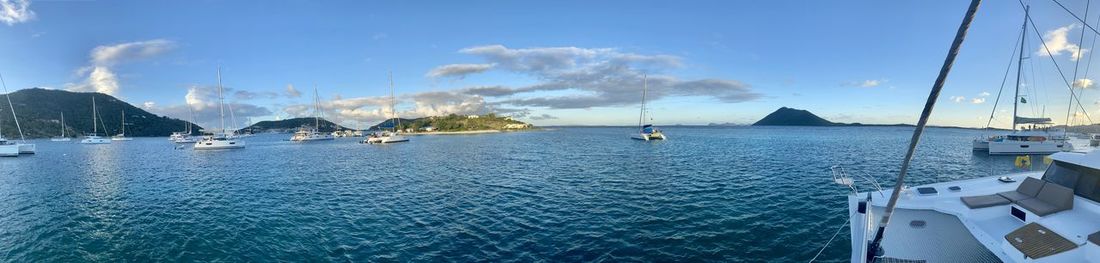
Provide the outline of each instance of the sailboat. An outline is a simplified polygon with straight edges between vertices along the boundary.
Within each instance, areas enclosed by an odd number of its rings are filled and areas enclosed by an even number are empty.
[[[14,143],[17,147],[18,154],[34,154],[36,150],[36,145],[34,144],[27,143],[21,129],[21,127],[14,108],[12,103],[10,99],[10,94],[7,89],[6,83],[0,74],[0,84],[2,84],[3,90],[10,109],[18,132],[20,136],[20,142]],[[10,143],[5,140],[4,143]]]
[[[225,127],[225,122],[223,90],[221,78],[220,67],[218,69],[218,87],[219,109],[219,116],[221,124],[221,130],[216,132],[211,132],[204,134],[203,138],[195,143],[193,149],[198,150],[236,149],[245,147],[244,141],[238,141],[232,134],[228,133]]]
[[[1019,103],[1026,102],[1026,98],[1020,95],[1021,79],[1025,45],[1028,31],[1028,21],[1025,19],[1020,38],[1019,56],[1017,62],[1017,70],[1015,94],[1013,101],[1013,116],[1011,133],[1001,135],[978,138],[972,141],[972,147],[974,151],[983,151],[993,155],[1040,154],[1047,154],[1073,150],[1073,146],[1067,139],[1064,129],[1054,128],[1050,118],[1042,117],[1027,117],[1019,116]]]
[[[85,135],[84,139],[80,140],[82,144],[110,144],[111,140],[107,138],[104,138],[98,135],[98,123],[97,125],[98,117],[98,113],[96,108],[96,104],[94,96],[92,98],[93,131],[92,133]]]
[[[133,140],[133,138],[127,137],[125,135],[125,129],[126,125],[125,120],[125,113],[123,110],[122,113],[121,131],[120,133],[116,135],[111,137],[112,142],[113,141],[129,141]]]
[[[647,79],[647,76],[643,74],[643,90],[639,121],[639,134],[632,137],[633,139],[646,141],[655,140],[665,140],[666,136],[661,131],[651,124],[645,123],[646,111]]]
[[[168,139],[175,143],[181,143],[179,144],[188,143],[195,143],[196,141],[191,135],[193,131],[192,128],[194,120],[194,115],[192,110],[189,103],[188,107],[190,119],[186,124],[186,132],[173,132]]]
[[[932,88],[910,140],[892,189],[881,189],[873,177],[864,178],[872,187],[860,193],[850,177],[834,169],[834,181],[851,189],[843,216],[851,224],[837,224],[837,232],[850,228],[851,252],[850,261],[858,263],[871,262],[1100,262],[1100,200],[1100,151],[1082,152],[1058,152],[1049,156],[1050,167],[1045,171],[1036,171],[910,186],[905,181],[912,159],[936,102],[981,1],[972,0]],[[968,175],[951,172],[949,176],[968,178]],[[1025,6],[1025,21],[1030,18]]]
[[[320,132],[320,115],[324,113],[321,109],[316,86],[315,89],[314,99],[315,107],[315,117],[315,124],[312,128],[305,124],[296,131],[290,139],[290,141],[302,142],[311,141],[334,140],[333,135]]]
[[[396,105],[395,90],[392,77],[392,71],[389,74],[389,82],[391,90],[391,99],[390,110],[394,116],[390,120],[390,125],[394,127],[389,131],[382,131],[376,134],[372,134],[366,139],[361,142],[364,143],[374,144],[376,143],[381,144],[403,142],[409,142],[408,138],[400,134],[399,128],[400,124],[400,119],[396,110],[395,105]]]
[[[65,131],[66,129],[64,119],[64,115],[62,111],[61,116],[60,123],[61,129],[61,133],[60,137],[57,137],[51,138],[51,141],[56,142],[67,142],[71,140],[70,138],[66,136]]]
[[[0,124],[0,157],[19,157],[19,145],[4,138],[2,131],[2,124]]]

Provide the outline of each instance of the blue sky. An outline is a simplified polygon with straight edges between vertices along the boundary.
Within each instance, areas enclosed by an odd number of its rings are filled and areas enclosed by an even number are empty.
[[[250,116],[254,121],[310,115],[313,90],[316,86],[327,117],[354,127],[386,118],[387,73],[392,71],[399,102],[396,110],[404,117],[495,112],[542,125],[635,125],[643,73],[650,77],[652,120],[658,124],[750,123],[781,106],[807,109],[833,121],[872,123],[914,123],[967,5],[966,1],[699,1],[677,2],[639,1],[467,1],[185,1],[62,1],[0,0],[0,70],[12,90],[33,87],[107,92],[159,114],[187,118],[186,102],[198,111],[199,124],[213,123],[217,66],[221,65],[224,84],[241,120]],[[1019,34],[1023,12],[1016,1],[986,1],[979,12],[933,117],[933,124],[984,127]],[[1039,53],[1039,37],[1030,31],[1026,71],[1030,103],[1022,111],[1034,116],[1043,113],[1060,123],[1065,121],[1069,92],[1047,57]],[[1035,1],[1032,16],[1047,42],[1062,51],[1053,57],[1069,76],[1073,72],[1072,48],[1082,47],[1082,69],[1091,58],[1092,32],[1080,43],[1081,24],[1050,1]],[[1090,87],[1083,90],[1082,102],[1089,113],[1096,113],[1099,94]],[[995,126],[1007,127],[1011,107],[1001,107]],[[1085,1],[1061,0],[1081,16],[1085,10]],[[1100,67],[1082,72],[1078,78],[1093,78]],[[1088,16],[1094,23],[1100,14],[1099,3]],[[1001,101],[1012,102],[1007,92]]]

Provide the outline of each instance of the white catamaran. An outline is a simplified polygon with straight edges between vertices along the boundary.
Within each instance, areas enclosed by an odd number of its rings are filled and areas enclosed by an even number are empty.
[[[665,140],[666,136],[658,129],[654,125],[645,122],[646,112],[647,108],[646,107],[647,83],[647,76],[643,75],[643,89],[642,100],[639,119],[639,134],[631,137],[634,139],[647,141],[654,140]]]
[[[67,137],[65,131],[66,129],[64,119],[64,115],[62,111],[60,121],[61,131],[61,135],[58,137],[51,138],[51,141],[56,142],[66,142],[71,141],[71,138]]]
[[[1073,145],[1068,141],[1063,129],[1054,128],[1050,118],[1042,117],[1038,118],[1030,117],[1021,117],[1018,113],[1018,104],[1025,99],[1020,94],[1022,68],[1025,57],[1024,52],[1028,29],[1028,21],[1025,20],[1021,34],[1019,52],[1017,63],[1016,85],[1013,100],[1013,109],[1012,132],[1007,134],[974,139],[972,145],[974,151],[984,151],[994,155],[1029,154],[1047,154],[1064,151],[1073,151]],[[995,114],[996,106],[993,108]],[[994,118],[992,113],[990,119]]]
[[[324,133],[320,132],[320,123],[321,115],[323,115],[316,87],[315,88],[314,101],[315,105],[314,110],[315,124],[313,127],[305,126],[300,127],[298,131],[294,133],[290,140],[291,141],[302,142],[311,141],[334,140],[334,136],[329,133]]]
[[[395,90],[392,77],[392,71],[389,74],[389,82],[391,90],[391,97],[390,112],[392,113],[392,117],[389,121],[389,125],[393,126],[390,131],[382,131],[378,133],[370,135],[367,139],[363,140],[362,143],[376,144],[375,143],[381,144],[403,142],[409,142],[408,138],[400,134],[399,125],[400,127],[400,119],[396,110],[396,105]]]
[[[834,181],[849,187],[854,193],[848,196],[848,214],[851,227],[851,262],[1100,262],[1100,150],[1087,153],[1061,152],[1050,155],[1050,167],[1044,172],[1029,172],[945,182],[912,187],[905,185],[905,177],[922,133],[981,0],[972,0],[930,94],[913,134],[892,190],[882,190],[872,178],[873,192],[860,192],[850,177],[834,169]]]
[[[193,149],[198,150],[238,149],[245,147],[245,143],[236,139],[236,137],[225,129],[225,119],[223,91],[221,78],[220,67],[218,69],[218,88],[219,110],[219,116],[221,124],[221,129],[218,131],[205,133],[202,139],[196,142],[195,143]]]
[[[10,93],[6,87],[6,83],[3,79],[2,75],[0,75],[0,85],[2,85],[5,96],[13,117],[20,139],[19,143],[12,143],[2,138],[2,135],[0,135],[0,140],[3,140],[3,143],[8,144],[12,144],[16,145],[18,154],[34,154],[36,151],[36,144],[27,143],[21,128],[19,121],[12,103],[10,97]]]
[[[181,144],[190,143],[195,143],[196,141],[192,136],[193,128],[194,116],[193,111],[189,104],[187,104],[190,120],[186,124],[186,131],[182,132],[174,132],[169,136],[169,140],[175,143]]]
[[[86,135],[81,141],[82,144],[110,144],[111,140],[107,138],[104,138],[98,135],[98,129],[99,125],[97,124],[98,120],[98,113],[96,107],[95,97],[93,95],[92,99],[93,131],[92,133]]]

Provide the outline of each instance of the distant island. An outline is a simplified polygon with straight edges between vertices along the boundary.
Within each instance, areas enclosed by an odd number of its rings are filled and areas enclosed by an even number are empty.
[[[434,116],[411,119],[387,120],[380,123],[369,128],[370,130],[391,129],[395,126],[399,130],[409,133],[420,133],[424,134],[494,132],[505,131],[527,130],[533,128],[532,125],[516,120],[510,117],[502,117],[491,113],[482,115],[462,115],[452,114],[445,116]]]
[[[781,108],[752,124],[754,126],[834,126],[839,124],[837,124],[824,119],[808,111],[784,107]]]
[[[304,126],[314,126],[317,124],[317,120],[312,117],[301,117],[281,120],[267,121],[262,121],[241,129],[239,130],[243,132],[259,133],[264,132],[292,132]],[[318,129],[319,132],[332,132],[340,130],[351,130],[351,129],[334,123],[323,118],[320,118],[320,126]]]
[[[168,136],[173,132],[186,131],[187,121],[152,114],[141,108],[132,105],[107,94],[90,92],[72,92],[61,90],[30,88],[10,93],[10,98],[18,117],[24,136],[28,138],[44,138],[60,136],[62,127],[60,114],[64,113],[65,134],[70,137],[76,137],[93,131],[92,120],[92,97],[96,97],[96,106],[103,123],[98,129],[99,135],[115,135],[121,131],[123,110],[126,115],[126,136],[134,137]],[[0,104],[0,120],[5,138],[18,138],[19,134],[6,101]],[[192,130],[196,136],[201,128],[196,125]]]

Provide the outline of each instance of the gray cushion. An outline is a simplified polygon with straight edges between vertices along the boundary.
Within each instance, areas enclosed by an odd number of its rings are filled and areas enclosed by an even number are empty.
[[[1042,188],[1045,183],[1043,180],[1038,179],[1031,177],[1026,177],[1026,179],[1020,184],[1016,190],[1022,194],[1033,197],[1038,195]]]
[[[1034,196],[1029,196],[1016,191],[1006,191],[1008,192],[1004,192],[997,194],[1011,201],[1012,202],[1018,202],[1022,200],[1034,198]]]
[[[1088,240],[1092,243],[1096,245],[1100,245],[1100,232],[1096,232],[1098,233],[1094,233],[1089,236],[1088,235]]]
[[[1057,207],[1051,204],[1046,203],[1036,198],[1026,199],[1015,203],[1025,209],[1041,217],[1060,211]]]
[[[973,196],[965,197],[961,197],[961,201],[971,209],[982,208],[1003,205],[1010,204],[1012,201],[1006,198],[996,194],[991,195]]]
[[[1062,210],[1068,210],[1073,208],[1073,204],[1074,194],[1073,189],[1056,184],[1046,184],[1036,197],[1037,199],[1055,206]]]
[[[1026,209],[1039,216],[1044,216],[1058,212],[1072,209],[1073,205],[1073,190],[1063,186],[1055,184],[1046,184],[1039,193],[1037,198],[1027,199],[1016,202],[1019,206]]]

